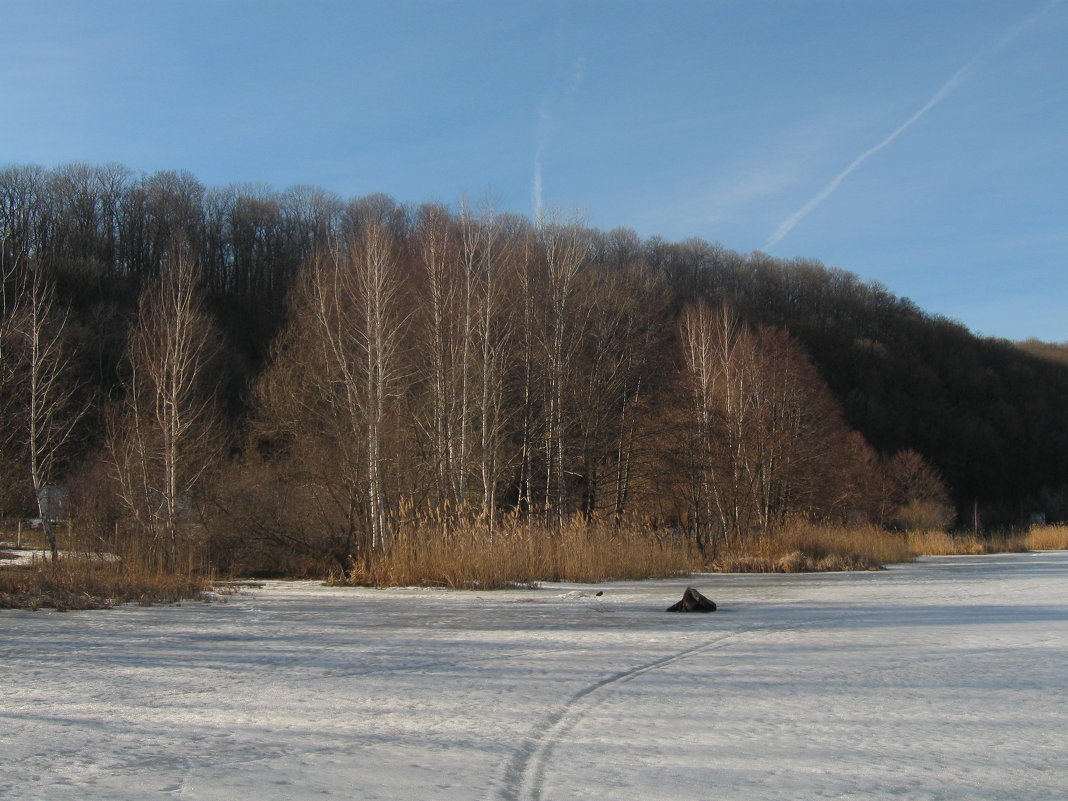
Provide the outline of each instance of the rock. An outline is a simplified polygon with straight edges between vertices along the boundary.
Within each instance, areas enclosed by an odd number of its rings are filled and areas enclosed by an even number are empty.
[[[717,610],[716,604],[692,587],[687,587],[683,595],[681,600],[669,607],[666,612],[712,612]]]

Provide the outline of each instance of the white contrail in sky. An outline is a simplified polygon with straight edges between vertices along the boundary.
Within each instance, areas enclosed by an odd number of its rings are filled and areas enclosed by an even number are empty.
[[[783,222],[775,231],[761,249],[766,251],[783,239],[801,220],[835,191],[844,180],[870,157],[889,145],[947,96],[960,82],[967,72],[971,70],[975,64],[1001,50],[1055,6],[1060,4],[1062,0],[1055,0],[1012,28],[1009,33],[992,46],[985,49],[959,69],[934,95],[926,104],[879,143],[862,153],[818,193]]]
[[[534,172],[532,182],[532,203],[534,211],[535,223],[540,226],[542,222],[543,212],[542,183],[540,152],[535,159]]]
[[[537,128],[536,145],[532,183],[532,201],[535,223],[541,225],[543,214],[542,155],[547,143],[550,124],[550,119],[547,107],[544,102],[539,108],[539,119]]]
[[[544,209],[543,203],[542,156],[548,144],[552,121],[548,101],[543,101],[538,110],[539,115],[536,136],[536,147],[533,172],[531,193],[535,222],[540,225],[542,221]],[[584,77],[586,65],[585,58],[580,56],[575,62],[569,81],[562,91],[562,99],[565,105],[572,101],[580,86]]]

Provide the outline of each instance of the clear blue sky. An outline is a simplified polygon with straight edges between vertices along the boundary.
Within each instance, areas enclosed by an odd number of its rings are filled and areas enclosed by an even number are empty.
[[[739,251],[815,259],[855,272],[985,335],[1068,341],[1068,2],[1040,0],[782,0],[603,2],[318,2],[314,0],[78,2],[0,0],[0,163],[120,162],[138,171],[188,169],[209,185],[249,182],[320,184],[347,197],[383,191],[406,203],[494,193],[501,208],[531,215],[539,202],[604,229],[623,226],[676,241],[696,235]]]

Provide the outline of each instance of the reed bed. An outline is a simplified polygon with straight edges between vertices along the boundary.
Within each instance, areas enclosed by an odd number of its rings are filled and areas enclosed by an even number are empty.
[[[688,535],[638,527],[574,520],[557,530],[512,519],[491,534],[484,526],[468,522],[448,529],[438,524],[412,525],[394,536],[389,552],[378,556],[343,579],[347,583],[375,586],[434,586],[487,589],[535,585],[543,581],[568,581],[585,583],[675,576],[704,571],[733,572],[800,572],[880,569],[885,563],[910,561],[915,557],[902,536],[871,526],[838,527],[796,524],[774,535],[760,535],[718,548],[713,556],[699,552]]]
[[[972,534],[955,534],[940,530],[921,530],[908,532],[906,536],[909,548],[919,555],[929,556],[950,555],[979,555],[997,553],[1023,552],[1029,549],[1025,539],[1017,535],[1005,534],[988,536],[979,536]]]
[[[657,529],[639,523],[589,522],[577,517],[555,528],[516,518],[507,518],[492,531],[478,521],[446,522],[440,520],[409,523],[393,534],[389,551],[380,553],[347,574],[332,576],[330,582],[372,586],[430,586],[487,590],[511,587],[532,587],[549,580],[588,583],[680,576],[702,571],[783,573],[880,569],[886,564],[912,561],[917,555],[979,554],[1036,549],[1068,549],[1068,526],[1036,526],[1023,536],[978,537],[935,530],[893,532],[871,525],[838,526],[796,523],[774,533],[762,533],[717,546],[714,553],[698,551],[689,533]],[[0,565],[0,608],[52,608],[60,610],[102,608],[124,603],[155,604],[202,597],[210,587],[203,564],[192,551],[164,564],[149,551],[133,550],[121,559],[94,554],[68,553],[56,565],[43,558],[29,565]]]
[[[57,564],[41,558],[28,565],[0,567],[0,608],[42,609],[51,608],[60,611],[106,608],[125,603],[148,605],[200,598],[210,587],[207,581],[190,573],[176,573],[125,561],[103,560],[87,555],[64,556]]]
[[[915,556],[901,536],[877,527],[865,525],[841,526],[796,523],[778,532],[744,539],[721,549],[712,565],[713,569],[720,572],[774,572],[783,573],[855,570],[878,570],[888,563],[912,561]]]
[[[1068,550],[1068,525],[1053,525],[1033,526],[1023,538],[1023,543],[1028,549],[1037,550]]]
[[[493,531],[473,521],[446,527],[438,523],[414,524],[395,534],[388,552],[374,557],[369,564],[353,571],[346,579],[352,584],[380,586],[433,586],[488,589],[534,585],[543,581],[565,581],[594,583],[611,580],[656,578],[687,574],[698,568],[699,560],[688,541],[645,528],[572,520],[555,529],[510,519]]]

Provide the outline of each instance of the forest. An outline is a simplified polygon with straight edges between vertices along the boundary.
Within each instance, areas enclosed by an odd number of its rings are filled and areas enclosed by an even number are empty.
[[[621,229],[605,232],[559,216],[535,222],[480,203],[402,205],[381,194],[347,200],[317,187],[206,186],[186,171],[139,175],[120,165],[17,166],[0,169],[0,518],[40,520],[54,554],[69,536],[118,552],[144,551],[166,566],[191,558],[217,572],[292,575],[334,569],[371,574],[380,555],[466,526],[491,541],[524,524],[547,538],[569,526],[633,528],[684,541],[710,558],[734,541],[770,536],[793,522],[870,524],[888,529],[960,527],[979,532],[1068,516],[1068,368],[1062,346],[984,339],[846,271],[809,261],[739,253],[699,239],[670,242]]]

